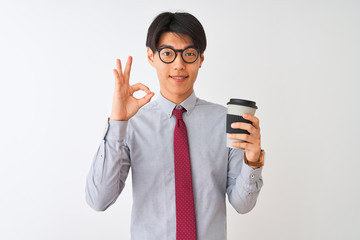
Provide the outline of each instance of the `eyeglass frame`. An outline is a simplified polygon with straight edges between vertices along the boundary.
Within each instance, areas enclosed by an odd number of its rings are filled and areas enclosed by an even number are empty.
[[[179,52],[181,53],[181,57],[184,62],[190,64],[196,62],[199,57],[200,54],[201,56],[201,51],[193,46],[189,46],[184,49],[172,49],[174,48],[167,46],[163,46],[165,47],[158,48],[156,49],[159,55],[160,60],[164,63],[166,64],[170,64],[170,63],[174,62],[178,55],[177,53]],[[175,52],[175,56],[173,60],[171,62],[167,62],[163,61],[160,55],[160,52],[164,49],[165,49],[168,48],[174,51]],[[192,48],[196,50],[198,54],[195,60],[191,62],[188,62],[184,60],[183,53],[186,50],[190,48]]]

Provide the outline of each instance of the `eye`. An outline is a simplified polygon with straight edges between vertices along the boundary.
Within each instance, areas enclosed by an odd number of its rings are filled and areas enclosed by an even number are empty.
[[[196,58],[198,54],[197,50],[194,48],[190,48],[186,49],[183,53],[183,56],[187,58]]]
[[[172,52],[168,51],[164,51],[161,53],[165,56],[171,56],[172,54]]]
[[[172,57],[174,55],[174,51],[172,49],[166,48],[161,50],[161,55],[165,57]]]
[[[189,52],[185,53],[185,56],[196,56],[196,54],[192,52]]]

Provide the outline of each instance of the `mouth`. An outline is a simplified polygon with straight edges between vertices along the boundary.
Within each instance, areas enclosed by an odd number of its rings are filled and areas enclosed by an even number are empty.
[[[170,79],[171,77],[174,81],[178,82],[182,82],[186,80],[184,79],[186,79],[190,76],[170,76]]]

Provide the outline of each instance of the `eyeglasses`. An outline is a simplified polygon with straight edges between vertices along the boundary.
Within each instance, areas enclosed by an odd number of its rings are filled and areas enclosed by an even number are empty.
[[[200,50],[193,47],[188,47],[182,50],[176,50],[172,48],[168,47],[163,47],[159,49],[155,49],[158,51],[160,60],[165,63],[168,64],[172,63],[176,58],[177,57],[177,53],[180,52],[182,58],[185,63],[191,63],[195,62],[198,58],[200,53]]]

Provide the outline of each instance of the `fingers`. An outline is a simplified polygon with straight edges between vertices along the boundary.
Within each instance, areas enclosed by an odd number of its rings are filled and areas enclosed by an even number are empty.
[[[116,69],[113,69],[113,72],[117,83],[121,85],[126,82],[129,83],[130,74],[132,62],[132,58],[133,57],[129,56],[125,67],[124,73],[123,74],[122,67],[120,59],[116,59]]]
[[[259,119],[253,115],[251,114],[250,114],[246,113],[248,114],[243,114],[243,118],[252,122],[254,127],[258,129],[260,128],[259,121]]]
[[[118,81],[119,81],[119,75],[117,70],[115,69],[113,69],[113,72],[115,79],[116,82],[115,83]]]
[[[241,148],[247,150],[257,150],[258,147],[253,144],[246,142],[232,142],[232,146],[236,147],[237,148]]]
[[[135,92],[141,90],[147,93],[148,95],[151,92],[149,88],[145,85],[141,83],[136,83],[138,84],[135,84],[131,86],[132,92]]]
[[[137,100],[139,105],[139,107],[141,107],[148,103],[154,95],[154,94],[155,93],[151,92],[149,93],[145,96],[142,98]]]
[[[236,148],[240,148],[245,149],[245,152],[249,161],[256,161],[258,158],[259,153],[261,149],[261,143],[260,128],[259,119],[256,117],[250,114],[245,114],[244,113],[243,118],[252,122],[252,124],[240,122],[236,122],[231,124],[231,128],[235,128],[247,130],[250,134],[228,134],[228,138],[232,139],[241,140],[245,142],[232,142],[232,146]]]
[[[124,80],[127,82],[129,82],[130,76],[131,67],[132,63],[132,58],[133,57],[129,56],[125,67],[124,74]]]
[[[245,141],[252,144],[257,144],[259,142],[258,138],[251,135],[245,134],[228,134],[228,138],[231,139],[233,139]]]
[[[246,142],[234,142],[233,146],[245,149],[252,151],[256,151],[260,148],[261,142],[259,119],[256,117],[250,114],[245,114],[243,115],[244,119],[251,121],[253,124],[246,123],[242,122],[235,122],[231,124],[231,127],[235,129],[241,129],[246,130],[251,134],[228,134],[228,139],[233,139],[245,141]]]
[[[234,142],[236,141],[232,142],[232,146],[237,148],[241,148],[247,151],[248,152],[255,152],[255,153],[259,151],[260,151],[261,147],[260,143],[243,142]]]
[[[120,59],[116,59],[116,69],[114,69],[117,73],[116,77],[118,78],[119,82],[122,81],[123,74],[122,71],[122,67]]]
[[[137,99],[137,101],[139,105],[139,107],[141,107],[148,103],[154,95],[154,93],[150,91],[150,89],[145,85],[141,83],[138,83],[131,86],[130,86],[132,93],[133,93],[140,90],[144,91],[147,95],[139,99]]]
[[[122,71],[121,62],[119,59],[116,59],[116,69],[113,69],[113,72],[115,80],[115,90],[118,90],[123,83]]]
[[[121,74],[122,74],[122,67],[120,59],[116,59],[116,64],[118,73]]]
[[[235,122],[231,124],[231,128],[238,129],[243,129],[248,131],[249,133],[254,134],[256,132],[256,128],[251,124],[242,122]]]

